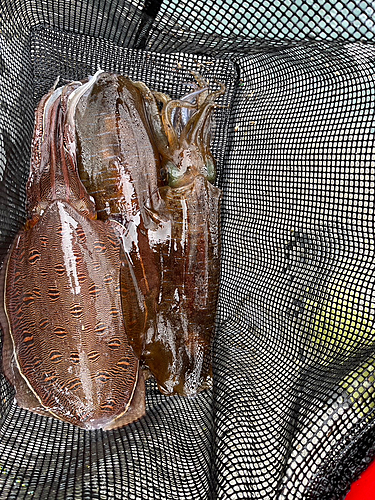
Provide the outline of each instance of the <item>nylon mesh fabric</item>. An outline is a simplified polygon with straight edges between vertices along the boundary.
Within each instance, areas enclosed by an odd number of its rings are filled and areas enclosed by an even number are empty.
[[[222,272],[214,358],[214,388],[192,399],[163,397],[151,381],[147,382],[147,416],[121,430],[88,432],[19,409],[13,402],[13,390],[0,374],[0,498],[97,499],[320,499],[340,499],[374,456],[374,267],[374,96],[375,60],[373,8],[371,2],[251,2],[224,1],[164,2],[9,0],[1,2],[0,62],[0,252],[3,258],[24,220],[24,188],[28,173],[34,107],[58,76],[63,83],[93,74],[98,67],[127,75],[176,98],[187,92],[191,69],[225,84],[228,89],[215,113],[212,148],[218,163],[218,185],[223,189],[222,224]]]

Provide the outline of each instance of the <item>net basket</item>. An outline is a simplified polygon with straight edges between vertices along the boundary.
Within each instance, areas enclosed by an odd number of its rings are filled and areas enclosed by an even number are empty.
[[[374,244],[374,102],[375,86],[374,6],[370,1],[308,2],[213,0],[206,1],[116,0],[2,0],[0,10],[0,243],[1,263],[25,219],[25,184],[29,173],[30,147],[36,105],[59,75],[62,82],[83,79],[98,69],[124,74],[174,98],[185,94],[192,70],[227,85],[221,108],[215,111],[212,149],[218,165],[217,185],[222,188],[222,268],[214,354],[214,387],[193,398],[163,396],[152,381],[147,381],[146,416],[134,423],[115,431],[85,431],[62,422],[23,411],[14,403],[14,390],[0,373],[0,499],[83,499],[87,500],[216,499],[341,499],[375,455],[374,420],[375,413]]]

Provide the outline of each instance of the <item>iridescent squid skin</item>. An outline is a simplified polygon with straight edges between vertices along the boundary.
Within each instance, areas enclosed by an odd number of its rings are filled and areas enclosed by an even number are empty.
[[[204,81],[196,74],[200,89],[180,100],[171,100],[167,95],[150,91],[144,83],[132,81],[119,75],[103,74],[77,109],[76,118],[80,156],[79,172],[86,189],[95,199],[100,218],[117,222],[123,243],[123,262],[130,261],[133,268],[122,266],[121,281],[122,304],[128,338],[146,370],[154,376],[162,393],[169,395],[177,394],[191,396],[212,385],[212,350],[219,282],[220,250],[219,218],[221,190],[211,184],[215,177],[215,163],[210,152],[210,115],[215,106],[215,101],[224,91],[223,85],[217,93],[209,92]]]
[[[95,207],[79,178],[76,166],[75,135],[73,116],[75,107],[82,93],[92,82],[87,83],[86,87],[78,81],[50,92],[41,101],[37,109],[32,149],[31,169],[27,187],[27,223],[15,239],[3,271],[4,304],[0,316],[4,334],[3,365],[5,375],[15,388],[17,402],[22,407],[46,416],[52,416],[88,430],[117,428],[139,418],[145,413],[144,384],[138,361],[127,339],[122,315],[119,280],[120,264],[120,245],[116,235],[108,224],[96,219]]]

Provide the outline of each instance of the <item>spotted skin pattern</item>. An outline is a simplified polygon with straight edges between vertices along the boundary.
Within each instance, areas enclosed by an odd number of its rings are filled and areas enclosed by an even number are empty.
[[[93,204],[79,179],[75,166],[74,151],[71,147],[73,134],[65,120],[69,106],[68,98],[80,85],[74,84],[57,91],[52,91],[43,98],[36,112],[31,171],[27,187],[28,199],[28,221],[16,238],[6,263],[4,277],[4,302],[0,317],[4,332],[4,373],[16,389],[16,397],[20,406],[44,415],[52,416],[88,430],[115,428],[135,420],[144,414],[144,382],[139,370],[139,363],[128,341],[122,317],[119,280],[120,266],[120,242],[108,223],[97,220]]]
[[[122,321],[120,295],[113,286],[119,275],[119,245],[109,241],[107,237],[110,228],[103,221],[89,221],[65,202],[59,200],[50,204],[37,224],[28,231],[23,231],[17,238],[8,264],[6,286],[12,292],[6,294],[6,308],[10,323],[18,367],[44,407],[60,418],[75,424],[95,425],[109,421],[124,412],[125,404],[132,396],[138,367],[138,363],[126,338]],[[53,229],[59,224],[63,225],[61,235]],[[64,240],[70,245],[68,258]],[[61,262],[69,263],[62,271]],[[47,268],[48,273],[40,272]]]

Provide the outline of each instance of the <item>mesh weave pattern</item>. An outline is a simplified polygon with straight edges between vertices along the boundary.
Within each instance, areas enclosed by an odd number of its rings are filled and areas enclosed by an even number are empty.
[[[34,106],[59,75],[63,82],[93,74],[99,65],[106,71],[120,72],[176,97],[185,94],[192,69],[227,85],[222,108],[215,112],[213,152],[218,161],[218,185],[223,189],[222,228],[222,274],[214,364],[214,388],[192,399],[162,397],[152,382],[147,383],[147,415],[139,421],[121,430],[86,432],[63,423],[25,412],[14,405],[12,388],[0,374],[0,498],[103,499],[336,499],[343,498],[351,483],[374,456],[374,268],[374,109],[375,47],[367,42],[373,38],[373,8],[369,2],[218,2],[163,2],[12,0],[2,2],[0,41],[0,252],[3,257],[24,219],[24,188],[28,172]]]

